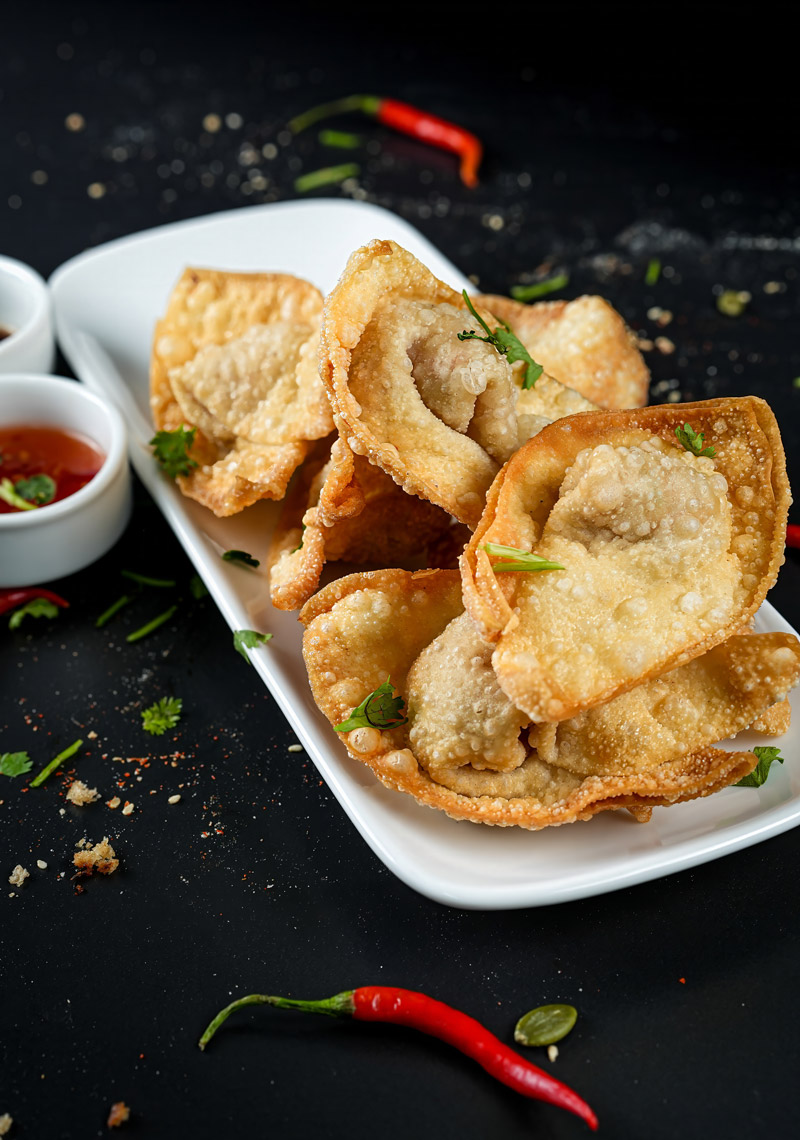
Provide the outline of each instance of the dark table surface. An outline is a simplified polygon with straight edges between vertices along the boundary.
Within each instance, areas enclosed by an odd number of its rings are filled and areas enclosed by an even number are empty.
[[[305,756],[287,752],[294,737],[256,675],[230,648],[230,633],[208,598],[140,644],[128,647],[114,627],[94,629],[96,615],[118,592],[125,566],[188,580],[193,570],[146,492],[137,486],[133,519],[119,545],[97,564],[54,586],[72,602],[66,613],[0,632],[0,751],[28,750],[38,765],[81,735],[80,778],[135,802],[134,814],[65,805],[61,778],[36,793],[5,777],[0,788],[0,872],[22,863],[32,871],[25,888],[0,891],[0,1112],[14,1116],[13,1136],[47,1139],[100,1136],[112,1101],[131,1105],[130,1133],[151,1138],[285,1136],[579,1136],[581,1122],[505,1090],[448,1047],[405,1031],[256,1010],[230,1024],[206,1056],[194,1044],[208,1017],[232,995],[256,990],[312,997],[375,981],[423,990],[471,1012],[508,1041],[518,1015],[543,1001],[572,1001],[581,1016],[552,1069],[594,1105],[606,1137],[794,1137],[800,999],[799,831],[659,881],[559,907],[495,913],[459,912],[428,901],[394,879],[361,840]],[[748,64],[697,38],[671,45],[641,25],[638,7],[591,23],[579,8],[546,25],[533,13],[523,25],[460,13],[396,11],[392,33],[312,8],[231,17],[187,5],[38,5],[5,10],[0,46],[0,249],[46,273],[87,247],[171,220],[293,197],[296,174],[347,159],[361,163],[355,195],[386,206],[415,224],[485,291],[502,292],[535,272],[569,272],[568,296],[600,291],[644,337],[666,336],[675,351],[649,351],[654,400],[754,393],[769,399],[783,428],[794,483],[798,483],[798,146],[775,111],[792,88],[775,33],[766,63],[758,28],[748,33]],[[475,130],[487,143],[480,188],[461,187],[452,160],[371,123],[355,123],[366,144],[353,155],[323,150],[314,131],[286,144],[286,118],[316,102],[356,90],[377,90],[420,104]],[[110,835],[123,862],[117,874],[76,891],[70,860],[77,840]],[[180,727],[159,739],[142,733],[139,711],[161,695],[176,693],[185,701]],[[800,561],[791,553],[771,599],[791,621],[800,620]],[[714,301],[722,288],[746,289],[753,298],[739,318],[721,316]],[[657,284],[644,285],[646,266],[656,256],[663,265]],[[647,314],[655,305],[674,314],[663,330]]]

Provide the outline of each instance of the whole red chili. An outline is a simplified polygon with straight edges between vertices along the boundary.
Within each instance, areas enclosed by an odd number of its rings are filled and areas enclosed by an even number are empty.
[[[484,149],[478,137],[459,126],[400,101],[373,95],[353,95],[314,107],[290,121],[289,129],[296,134],[324,118],[351,111],[360,111],[397,130],[441,149],[457,154],[460,159],[460,178],[470,189],[478,184],[477,173]]]
[[[339,993],[330,998],[313,1001],[295,1000],[271,995],[253,994],[237,999],[220,1011],[208,1026],[199,1041],[200,1050],[204,1049],[224,1021],[236,1010],[251,1004],[264,1004],[336,1016],[349,1015],[358,1020],[386,1022],[408,1026],[443,1040],[478,1062],[490,1075],[521,1094],[571,1111],[583,1119],[593,1130],[597,1129],[597,1117],[589,1105],[567,1086],[532,1064],[502,1042],[475,1019],[437,1000],[415,991],[385,986],[367,986]]]
[[[29,588],[22,588],[0,589],[0,613],[6,612],[37,598],[44,598],[61,607],[67,608],[70,604],[58,595],[46,589],[39,587],[31,587]]]
[[[786,530],[786,545],[793,548],[800,548],[800,525],[796,524],[788,524]]]

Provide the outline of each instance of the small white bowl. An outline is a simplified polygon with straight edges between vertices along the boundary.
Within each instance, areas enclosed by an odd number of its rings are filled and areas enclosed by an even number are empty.
[[[52,371],[55,358],[55,345],[50,300],[46,284],[40,275],[24,263],[0,255],[0,328],[11,334],[0,339],[0,373],[34,372],[45,373]]]
[[[130,475],[127,460],[125,427],[119,412],[78,382],[47,375],[18,374],[0,377],[0,424],[57,427],[91,438],[106,458],[90,482],[65,499],[31,511],[0,514],[0,587],[36,585],[72,574],[100,558],[120,537],[129,519],[131,507]]]

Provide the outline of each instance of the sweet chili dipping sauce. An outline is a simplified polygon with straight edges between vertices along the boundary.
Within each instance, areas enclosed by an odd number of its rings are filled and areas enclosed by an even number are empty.
[[[47,475],[55,482],[55,491],[51,502],[57,502],[73,494],[90,481],[103,464],[104,457],[93,442],[80,435],[59,428],[24,425],[0,426],[0,480],[10,479],[13,484],[36,475]],[[11,505],[0,497],[0,513],[22,513],[22,509]]]

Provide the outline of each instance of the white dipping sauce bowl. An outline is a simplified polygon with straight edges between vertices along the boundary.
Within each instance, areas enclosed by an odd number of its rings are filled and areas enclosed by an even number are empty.
[[[12,334],[0,340],[0,373],[34,372],[47,373],[52,370],[55,358],[55,345],[50,300],[46,285],[41,276],[23,262],[0,255],[0,327]]]
[[[61,428],[89,438],[105,457],[99,471],[87,484],[65,499],[32,510],[0,514],[0,587],[32,586],[66,576],[89,565],[106,553],[121,535],[131,514],[131,490],[124,423],[119,413],[78,382],[47,375],[19,374],[0,376],[0,424]]]

